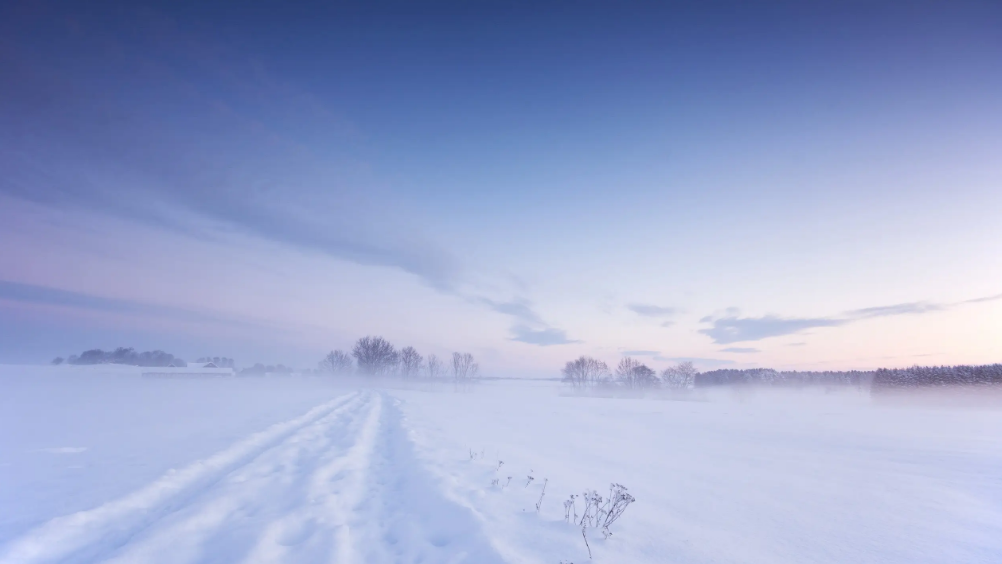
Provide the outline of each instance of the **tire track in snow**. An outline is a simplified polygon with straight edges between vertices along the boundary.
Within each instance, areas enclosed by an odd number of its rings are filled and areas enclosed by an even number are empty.
[[[236,469],[247,464],[264,452],[285,440],[299,430],[351,402],[358,394],[349,394],[334,399],[312,409],[298,418],[273,425],[206,459],[198,461],[176,471],[172,470],[149,485],[122,498],[104,504],[93,509],[55,518],[7,545],[0,554],[0,564],[29,564],[49,562],[90,562],[98,555],[125,543],[138,532],[179,507]]]
[[[321,469],[344,458],[346,452],[357,443],[366,411],[371,411],[372,396],[366,393],[301,430],[287,440],[231,474],[197,499],[135,538],[105,562],[117,564],[139,563],[159,564],[199,562],[237,562],[266,530],[267,520],[316,501],[308,486]],[[294,537],[308,538],[312,532],[310,523],[279,539],[287,544]]]
[[[263,534],[243,562],[249,564],[324,562],[350,563],[356,561],[356,553],[349,523],[356,507],[365,494],[365,477],[369,471],[376,437],[380,430],[383,395],[375,395],[364,421],[360,426],[354,444],[342,455],[320,465],[309,479],[308,502],[293,508],[268,524]]]
[[[416,456],[399,408],[399,401],[387,397],[373,451],[373,458],[366,477],[365,497],[353,513],[352,523],[359,534],[355,535],[357,562],[373,563],[377,562],[396,563],[406,562],[500,564],[506,562],[495,549],[480,522],[470,510],[447,498],[438,482]]]
[[[300,418],[273,427],[176,474],[184,474],[184,488],[171,481],[176,475],[168,475],[135,493],[86,513],[57,518],[17,543],[0,558],[0,563],[77,562],[119,564],[190,564],[207,562],[337,564],[425,562],[495,564],[503,562],[469,510],[447,500],[435,481],[417,460],[395,401],[381,393],[367,391],[324,404]],[[175,495],[152,495],[165,490],[164,480],[175,487]]]

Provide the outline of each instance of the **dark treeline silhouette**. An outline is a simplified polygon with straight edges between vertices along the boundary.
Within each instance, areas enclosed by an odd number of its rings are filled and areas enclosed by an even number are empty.
[[[974,366],[967,365],[947,366],[935,366],[927,367],[917,366],[901,369],[879,369],[875,371],[872,387],[876,391],[890,388],[911,387],[923,387],[969,385],[1002,385],[1002,364]]]
[[[909,368],[895,369],[880,368],[874,371],[777,371],[773,369],[761,368],[741,370],[733,369],[714,370],[695,375],[695,387],[707,387],[727,385],[756,385],[793,387],[802,386],[865,386],[872,382],[871,388],[875,390],[905,387],[916,387],[1002,384],[1002,364],[975,366],[964,365],[950,366],[914,366]]]
[[[166,367],[175,362],[182,361],[171,354],[159,350],[137,353],[134,348],[119,347],[113,351],[104,351],[100,349],[94,349],[85,351],[79,355],[71,355],[66,362],[70,364],[79,365],[114,364],[120,364],[147,367]]]
[[[577,388],[600,387],[615,387],[633,389],[652,389],[657,388],[681,390],[722,386],[768,386],[775,387],[840,386],[864,388],[870,387],[876,391],[894,388],[969,385],[1002,385],[1002,364],[975,366],[953,366],[915,367],[899,369],[878,369],[873,371],[779,371],[769,368],[737,369],[720,369],[699,373],[689,361],[663,370],[660,374],[636,360],[624,357],[613,373],[606,363],[596,359],[583,356],[576,360],[568,362],[562,370],[563,381]]]
[[[728,385],[804,386],[815,386],[819,385],[832,386],[842,385],[857,386],[867,382],[873,377],[874,373],[870,371],[779,371],[767,368],[756,368],[754,369],[719,369],[697,374],[694,383],[696,387],[706,387]]]

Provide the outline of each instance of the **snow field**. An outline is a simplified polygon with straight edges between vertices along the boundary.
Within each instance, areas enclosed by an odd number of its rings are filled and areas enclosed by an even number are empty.
[[[878,407],[864,397],[798,393],[711,397],[703,401],[561,397],[556,385],[510,382],[482,384],[474,393],[454,395],[396,391],[423,462],[433,469],[449,495],[472,510],[508,562],[588,562],[579,528],[564,523],[563,500],[591,488],[606,497],[610,482],[623,483],[637,499],[612,528],[614,536],[605,541],[596,530],[589,537],[595,562],[888,563],[1002,562],[1002,419],[1002,411]],[[550,478],[539,514],[534,509],[545,478]],[[504,491],[490,485],[493,478],[514,478]],[[485,453],[484,459],[470,460],[469,449]],[[536,479],[525,488],[530,469]],[[506,463],[495,473],[498,458]]]
[[[61,373],[51,378],[0,380],[13,395],[36,402],[6,423],[33,422],[48,428],[12,427],[0,439],[1,471],[19,481],[20,491],[0,497],[0,516],[48,512],[38,523],[0,541],[0,562],[233,563],[588,563],[580,528],[564,521],[564,500],[589,488],[607,496],[609,482],[623,483],[636,498],[605,540],[594,528],[588,533],[595,563],[842,563],[989,563],[1002,558],[1002,411],[873,406],[865,396],[824,396],[806,393],[706,396],[697,401],[569,397],[552,382],[486,381],[465,394],[423,386],[377,390],[342,390],[318,379],[158,382],[126,377],[81,379],[82,373]],[[109,471],[134,488],[109,492],[90,506],[59,510],[51,493],[91,489]],[[95,470],[51,472],[33,481],[26,479],[44,460],[53,465],[80,459]],[[75,410],[81,426],[67,430],[61,410]],[[177,425],[160,425],[159,418],[177,414]],[[138,457],[127,469],[111,463]],[[234,436],[214,452],[205,448]],[[171,469],[148,475],[169,460]]]
[[[397,403],[380,392],[368,391],[345,395],[315,408],[300,417],[268,428],[213,456],[167,474],[146,487],[93,509],[55,518],[0,549],[1,563],[85,562],[140,563],[244,562],[248,563],[381,562],[501,562],[466,511],[444,499],[415,462],[412,447],[401,427]]]
[[[218,487],[217,483],[269,450],[278,450],[268,454],[282,456],[284,448],[275,449],[276,445],[297,445],[304,435],[312,437],[316,427],[325,423],[351,406],[351,396],[337,399],[312,409],[301,417],[274,425],[207,459],[198,461],[180,470],[172,470],[151,484],[120,499],[108,502],[96,508],[53,519],[10,545],[0,555],[0,562],[47,562],[71,560],[91,561],[132,539],[139,531],[177,511],[206,490]]]

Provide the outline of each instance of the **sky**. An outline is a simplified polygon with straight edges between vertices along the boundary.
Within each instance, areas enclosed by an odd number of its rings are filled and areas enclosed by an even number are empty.
[[[816,370],[1002,362],[1002,4],[995,2],[538,2],[304,3],[270,2],[70,3],[13,0],[0,6],[0,363],[36,363],[94,348],[163,349],[182,357],[229,356],[244,366],[258,362],[311,366],[330,349],[348,349],[360,335],[378,335],[425,353],[473,352],[486,375],[557,375],[563,363],[584,354],[614,363],[630,355],[658,368],[689,359],[702,369],[763,367]]]

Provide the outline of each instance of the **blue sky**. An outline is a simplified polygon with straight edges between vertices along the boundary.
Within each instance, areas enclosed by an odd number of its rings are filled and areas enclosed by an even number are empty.
[[[99,4],[13,2],[2,8],[0,28],[0,361],[30,363],[92,347],[163,348],[182,356],[215,355],[305,365],[369,332],[426,352],[471,351],[493,372],[547,374],[581,353],[614,360],[631,353],[658,366],[693,357],[704,368],[723,366],[846,368],[936,363],[997,362],[1002,354],[1002,160],[1002,6],[994,2],[770,3],[466,3],[291,5],[281,3]]]

